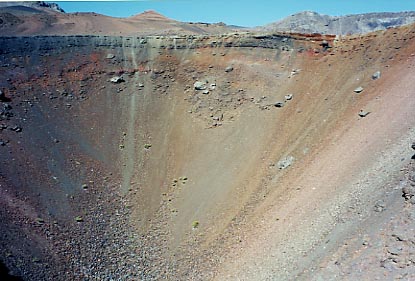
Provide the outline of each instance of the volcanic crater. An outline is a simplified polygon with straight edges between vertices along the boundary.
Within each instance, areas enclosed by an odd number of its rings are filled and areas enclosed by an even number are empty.
[[[413,78],[415,63],[415,24],[361,35],[339,36],[313,34],[258,32],[239,32],[216,34],[134,36],[70,35],[0,36],[0,258],[8,273],[26,280],[366,280],[401,278],[408,280],[415,278],[415,251],[413,189],[415,178],[412,143],[415,139],[415,82]]]

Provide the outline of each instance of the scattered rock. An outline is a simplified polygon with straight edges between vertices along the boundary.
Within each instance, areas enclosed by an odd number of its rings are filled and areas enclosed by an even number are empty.
[[[202,93],[206,95],[209,94],[209,90],[204,90]]]
[[[153,146],[150,144],[145,144],[144,147],[145,149],[149,149]]]
[[[374,207],[375,212],[381,212],[385,210],[386,208],[385,203],[380,201],[378,203],[377,201]]]
[[[327,49],[331,48],[328,41],[327,40],[323,40],[320,45],[323,47],[323,50],[327,50]]]
[[[369,113],[370,115],[370,112],[362,110],[361,109],[358,115],[363,118],[364,117],[366,117]]]
[[[0,146],[5,146],[6,144],[6,142],[2,140],[0,140]]]
[[[193,221],[192,224],[192,228],[195,229],[199,227],[199,221]]]
[[[9,129],[16,132],[21,132],[22,130],[22,128],[16,125],[13,126],[9,128]]]
[[[356,93],[360,93],[364,90],[363,87],[360,86],[358,87],[353,91]]]
[[[284,102],[278,102],[274,103],[274,106],[280,108],[284,106]]]
[[[284,158],[279,161],[278,160],[277,167],[280,169],[285,169],[292,165],[295,159],[293,156],[288,156]]]
[[[75,216],[75,221],[78,222],[83,222],[84,221],[82,217],[78,216],[76,218]]]
[[[372,76],[372,79],[375,80],[379,79],[381,76],[381,72],[380,71],[376,71]]]
[[[0,101],[2,101],[6,98],[4,92],[0,90]]]
[[[411,148],[415,150],[415,142],[413,142],[411,146]]]
[[[235,69],[231,66],[229,66],[225,68],[225,72],[227,72],[228,73],[233,71]]]
[[[292,99],[293,95],[291,94],[287,94],[289,95],[285,95],[285,100],[288,101]]]
[[[411,186],[407,185],[402,188],[402,197],[403,197],[407,200],[411,199],[415,194],[415,188]]]
[[[165,72],[163,69],[155,69],[154,68],[153,73],[157,75],[162,74]]]
[[[115,55],[110,53],[108,55],[107,53],[106,59],[111,59],[115,58]]]
[[[144,86],[144,84],[140,83],[137,85],[141,88],[145,87]]]
[[[122,78],[124,77],[119,76],[115,76],[111,78],[110,81],[110,82],[115,83],[119,83],[124,82],[126,81]]]
[[[194,84],[194,88],[197,90],[206,90],[206,88],[207,88],[205,83],[198,81],[197,80]]]
[[[88,189],[88,185],[86,184],[82,184],[82,189]]]

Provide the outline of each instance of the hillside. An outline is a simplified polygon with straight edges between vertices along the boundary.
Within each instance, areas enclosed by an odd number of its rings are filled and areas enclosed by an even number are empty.
[[[234,27],[228,27],[221,23],[216,24],[200,23],[189,23],[179,22],[165,17],[154,11],[147,11],[131,17],[125,18],[116,18],[94,13],[65,13],[60,7],[55,4],[40,2],[10,2],[6,3],[0,3],[0,36],[29,35],[106,35],[121,36],[158,35],[202,34],[220,34],[232,31]]]
[[[351,34],[362,34],[379,30],[384,30],[388,28],[401,26],[410,24],[415,22],[415,12],[383,13],[374,13],[360,14],[341,16],[335,16],[323,15],[310,11],[305,11],[290,16],[274,23],[258,28],[270,32],[274,31],[276,32],[281,31],[305,33],[317,33],[342,35]]]

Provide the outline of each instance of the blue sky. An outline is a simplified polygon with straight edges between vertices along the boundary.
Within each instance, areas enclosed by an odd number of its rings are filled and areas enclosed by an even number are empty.
[[[153,1],[149,0],[145,1],[106,1],[90,2],[86,1],[68,2],[56,2],[67,12],[94,12],[116,17],[126,17],[140,13],[146,10],[154,10],[170,18],[181,21],[204,22],[214,23],[219,22],[249,27],[262,25],[273,22],[300,11],[311,10],[324,14],[335,15],[340,15],[360,13],[390,11],[390,12],[401,11],[415,11],[415,0],[297,0],[293,1],[285,0],[283,1],[277,0],[163,0]]]

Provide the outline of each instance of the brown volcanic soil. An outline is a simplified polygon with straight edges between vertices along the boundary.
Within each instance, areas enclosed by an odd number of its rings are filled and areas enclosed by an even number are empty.
[[[414,97],[415,25],[356,37],[339,38],[294,34],[232,34],[216,36],[152,37],[65,36],[1,38],[0,88],[10,100],[1,103],[0,139],[6,144],[0,147],[1,260],[11,271],[27,280],[298,280],[386,280],[414,278],[414,204],[402,197],[402,187],[413,184],[412,142],[415,138]],[[289,168],[280,170],[276,163],[287,155],[296,158]],[[197,80],[212,88],[205,94],[193,88]],[[109,81],[114,75],[122,75],[125,82],[114,84]],[[288,93],[294,96],[281,107],[275,107]],[[321,45],[323,38],[333,47],[324,52]],[[373,81],[371,75],[379,69],[382,78]],[[371,112],[364,119],[357,114],[361,109]],[[359,95],[352,91],[359,86],[365,88]],[[224,72],[229,65],[234,70]]]

